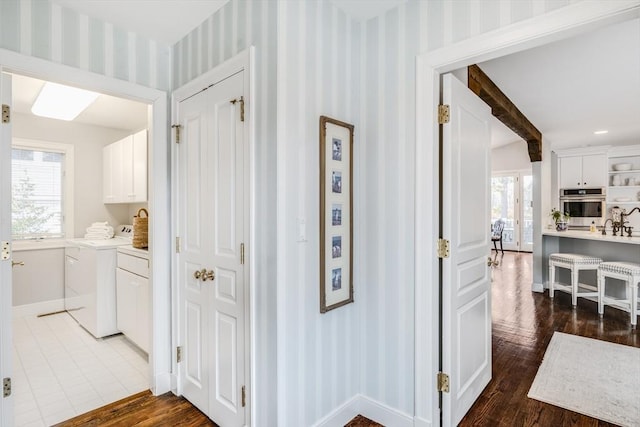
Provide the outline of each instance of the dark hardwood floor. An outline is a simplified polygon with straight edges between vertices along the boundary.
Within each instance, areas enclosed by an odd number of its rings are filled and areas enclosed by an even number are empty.
[[[493,319],[493,379],[459,425],[464,426],[539,426],[548,427],[571,426],[609,426],[610,424],[528,398],[527,394],[554,330],[612,342],[640,347],[640,331],[630,329],[628,313],[607,307],[603,322],[598,318],[596,302],[579,299],[577,309],[572,311],[569,294],[558,292],[552,303],[547,293],[533,293],[531,289],[532,255],[507,252],[503,255],[496,255],[501,264],[494,268],[492,289]],[[217,426],[187,401],[170,393],[155,397],[148,392],[144,392],[59,424],[56,427],[106,426]],[[359,415],[349,423],[347,427],[382,427],[380,425]]]
[[[572,310],[569,293],[557,292],[552,302],[546,290],[544,294],[530,292],[532,254],[508,252],[496,258],[502,263],[493,270],[492,298],[493,310],[493,378],[459,425],[464,426],[608,426],[613,425],[573,412],[528,398],[527,394],[535,376],[554,331],[558,331],[611,342],[640,347],[640,332],[630,329],[628,313],[607,307],[603,321],[598,316],[596,303],[580,298],[576,310]]]
[[[176,396],[170,392],[159,396],[153,396],[149,391],[145,391],[58,424],[53,427],[91,427],[95,426],[106,427],[110,426],[127,427],[137,426],[141,427],[180,426],[200,427],[209,426],[218,427],[213,422],[184,398]]]

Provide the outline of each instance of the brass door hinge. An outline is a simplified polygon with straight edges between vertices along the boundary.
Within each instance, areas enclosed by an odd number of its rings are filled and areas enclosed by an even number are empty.
[[[245,105],[243,96],[241,96],[240,99],[234,99],[230,101],[232,104],[236,104],[236,102],[239,102],[240,104],[240,118],[241,122],[244,122],[245,120],[245,110],[244,105]]]
[[[240,250],[240,261],[241,265],[244,265],[245,261],[245,247],[244,243],[241,243]]]
[[[440,238],[438,241],[437,253],[439,258],[449,258],[450,252],[450,244],[449,240],[444,239]]]
[[[180,130],[182,126],[179,124],[175,124],[170,127],[175,128],[176,135],[175,142],[179,144],[180,142]]]
[[[242,407],[245,407],[246,405],[246,393],[245,386],[242,386],[241,391],[241,403]]]
[[[7,241],[3,241],[2,243],[1,241],[0,258],[2,260],[7,260],[11,258],[11,243]]]
[[[182,361],[182,347],[180,346],[179,345],[176,349],[176,362],[179,363]]]
[[[439,105],[438,108],[438,123],[440,124],[444,124],[449,123],[450,119],[450,106],[448,105]]]
[[[449,393],[450,389],[449,377],[448,374],[442,372],[438,372],[437,379],[437,390],[438,392],[442,392]]]
[[[9,123],[10,121],[11,109],[9,105],[3,104],[2,105],[2,123]]]
[[[11,378],[4,378],[3,381],[3,397],[5,398],[10,396],[12,392],[12,389]]]
[[[176,237],[175,242],[175,251],[176,253],[180,253],[181,241],[180,237]]]

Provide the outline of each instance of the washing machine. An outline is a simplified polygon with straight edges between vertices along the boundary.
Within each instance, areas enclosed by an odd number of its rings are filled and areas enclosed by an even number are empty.
[[[79,324],[96,338],[100,338],[118,333],[116,311],[116,287],[117,247],[132,244],[132,225],[121,225],[116,228],[114,239],[97,240],[80,238],[67,240],[65,251],[65,309]]]

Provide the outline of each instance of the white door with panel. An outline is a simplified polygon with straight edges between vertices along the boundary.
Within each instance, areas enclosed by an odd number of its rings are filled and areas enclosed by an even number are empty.
[[[12,106],[11,81],[11,75],[3,73],[0,66],[0,103],[3,108],[0,124],[0,268],[0,378],[9,380],[12,376],[12,284],[12,267],[11,248],[6,246],[11,242],[11,147],[12,132],[10,119],[6,119],[4,108]],[[13,396],[5,393],[3,389],[3,396],[0,401],[0,425],[5,426],[13,425]]]
[[[178,148],[178,231],[180,251],[178,255],[178,267],[181,350],[180,375],[180,392],[220,426],[240,426],[245,424],[247,391],[245,387],[245,339],[247,288],[248,277],[244,262],[244,242],[248,234],[248,192],[245,172],[248,168],[243,105],[244,73],[240,72],[178,103],[180,141]]]
[[[442,259],[442,371],[449,376],[449,391],[442,394],[443,426],[456,426],[491,379],[491,303],[490,270],[487,264],[490,240],[489,224],[490,220],[490,121],[491,113],[489,107],[451,74],[445,74],[443,78],[443,103],[450,106],[450,122],[442,126],[443,147],[442,196],[442,237],[450,241],[449,256]]]

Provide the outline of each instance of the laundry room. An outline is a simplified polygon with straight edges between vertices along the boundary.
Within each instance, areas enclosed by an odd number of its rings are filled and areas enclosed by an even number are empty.
[[[13,297],[14,387],[16,425],[32,423],[52,424],[149,388],[150,285],[147,226],[150,214],[148,207],[148,120],[150,108],[147,104],[61,85],[12,73],[12,191]],[[73,112],[72,102],[80,99],[85,103]]]

